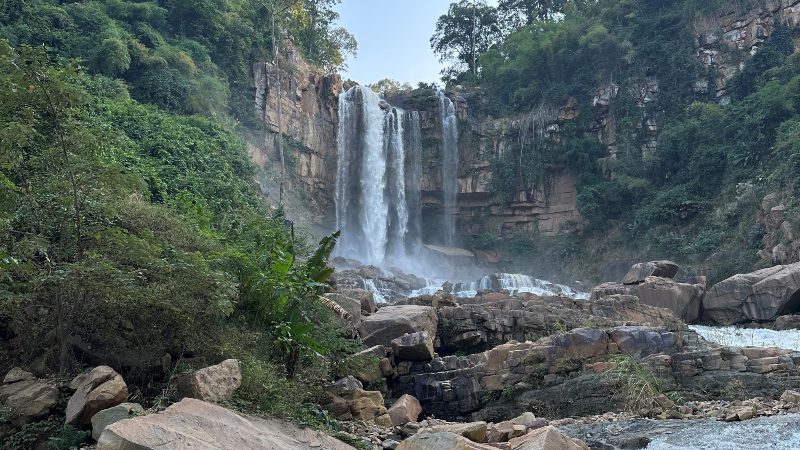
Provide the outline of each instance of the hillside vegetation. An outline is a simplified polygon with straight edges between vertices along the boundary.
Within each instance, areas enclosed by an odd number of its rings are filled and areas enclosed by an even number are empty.
[[[271,59],[270,15],[275,12],[278,25],[291,31],[313,61],[334,67],[343,63],[339,38],[354,46],[351,36],[333,27],[332,1],[280,2],[214,1],[197,2],[97,1],[74,3],[11,0],[0,4],[0,197],[0,373],[20,364],[41,374],[73,374],[88,365],[107,364],[120,371],[148,402],[157,398],[173,370],[186,358],[204,358],[210,362],[233,356],[244,363],[245,380],[238,401],[279,415],[302,415],[328,376],[318,354],[345,355],[356,345],[331,312],[317,301],[330,272],[325,266],[337,236],[327,237],[316,247],[296,236],[279,209],[270,209],[252,186],[255,170],[237,133],[243,124],[255,125],[249,76],[250,64]]]
[[[778,23],[768,40],[751,56],[730,48],[746,64],[727,86],[730,104],[719,104],[714,87],[719,74],[700,63],[696,55],[697,23],[732,12],[742,14],[763,4],[758,1],[691,1],[616,0],[543,2],[521,0],[501,2],[498,8],[486,7],[478,11],[488,16],[474,32],[495,37],[478,49],[473,70],[470,52],[452,44],[442,56],[455,56],[448,82],[482,90],[482,115],[528,117],[546,109],[570,104],[578,114],[560,127],[560,141],[509,139],[510,148],[501,155],[488,154],[493,163],[494,191],[509,198],[519,189],[530,191],[538,182],[547,185],[548,167],[566,165],[578,178],[578,207],[586,223],[581,236],[568,235],[557,240],[512,236],[508,248],[519,249],[517,257],[534,254],[533,266],[549,261],[556,267],[567,266],[577,277],[595,277],[614,261],[643,258],[672,258],[711,275],[712,281],[763,264],[757,256],[765,230],[753,217],[765,194],[778,191],[790,201],[797,189],[800,68],[794,42],[798,32]],[[603,89],[615,89],[608,111],[616,124],[616,158],[590,131],[595,119],[592,102]],[[436,51],[446,37],[473,33],[473,28],[447,28],[444,15],[432,42]],[[472,10],[467,2],[452,4],[449,17]],[[652,123],[658,127],[655,148],[645,148],[652,131]],[[651,98],[641,100],[648,82],[658,88]],[[706,81],[711,89],[695,90],[697,81]],[[791,219],[797,206],[786,204]],[[503,17],[522,17],[516,23]]]

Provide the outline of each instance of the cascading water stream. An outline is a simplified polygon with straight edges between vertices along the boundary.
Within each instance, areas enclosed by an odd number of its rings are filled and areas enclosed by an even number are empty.
[[[336,250],[337,255],[357,259],[368,264],[383,265],[388,261],[402,261],[420,250],[420,195],[419,191],[420,163],[412,161],[420,156],[419,115],[410,114],[382,103],[378,96],[367,88],[356,86],[339,96],[338,161],[336,188],[336,204],[337,226],[342,234]],[[407,157],[405,149],[408,140],[412,147],[411,174],[406,175]],[[411,139],[405,136],[406,123],[411,127]],[[411,186],[407,186],[406,179],[411,180]]]
[[[456,196],[458,191],[457,176],[459,159],[458,150],[458,131],[454,103],[440,90],[437,94],[439,101],[439,110],[442,129],[441,169],[442,189],[443,229],[443,244],[448,247],[456,246],[455,237]]]

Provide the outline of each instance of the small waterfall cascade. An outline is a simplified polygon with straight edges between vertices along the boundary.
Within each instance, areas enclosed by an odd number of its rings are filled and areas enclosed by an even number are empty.
[[[542,296],[563,295],[576,299],[588,299],[588,294],[584,292],[576,292],[570,287],[535,278],[527,275],[520,274],[500,273],[484,276],[479,280],[468,283],[462,283],[456,284],[453,288],[453,293],[458,297],[472,297],[481,291],[507,291],[511,294],[526,293],[531,293]]]
[[[389,106],[368,88],[356,86],[339,96],[339,125],[337,138],[338,162],[335,199],[337,227],[342,233],[336,251],[336,255],[357,259],[368,264],[382,265],[388,261],[399,261],[416,254],[421,246],[420,215],[421,142],[419,114],[407,113],[401,109]],[[407,145],[411,151],[407,154]]]
[[[458,150],[458,129],[454,104],[442,91],[438,91],[439,110],[442,129],[441,168],[442,189],[443,195],[442,199],[443,219],[443,244],[448,247],[456,246],[455,237],[456,198],[458,191],[458,185],[457,180],[459,159]]]

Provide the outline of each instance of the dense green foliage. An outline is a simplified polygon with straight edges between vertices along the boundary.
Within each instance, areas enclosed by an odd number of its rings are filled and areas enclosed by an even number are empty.
[[[609,259],[668,257],[699,268],[713,268],[712,279],[737,270],[752,270],[763,231],[753,218],[761,196],[770,191],[797,191],[798,157],[798,58],[793,54],[796,31],[779,25],[752,57],[722,43],[722,50],[747,63],[727,85],[730,104],[718,104],[714,86],[719,75],[700,63],[696,55],[697,24],[724,11],[745,11],[757,2],[749,0],[696,1],[600,0],[584,2],[501,1],[495,13],[497,17],[515,15],[523,18],[511,24],[512,28],[481,51],[475,70],[447,75],[449,82],[481,88],[482,114],[520,118],[509,128],[500,131],[511,145],[500,154],[488,153],[495,175],[491,187],[508,200],[523,190],[531,197],[538,189],[547,192],[552,172],[566,167],[578,178],[578,205],[585,222],[585,245],[574,258],[601,263]],[[600,114],[614,118],[614,158],[596,138]],[[558,139],[552,139],[545,126],[558,121]],[[559,108],[569,116],[569,120],[558,120]],[[696,89],[697,82],[708,82],[709,89]],[[585,269],[602,273],[595,264]],[[469,38],[469,30],[461,30],[462,37]]]
[[[91,73],[120,78],[129,84],[131,94],[137,101],[155,104],[171,112],[210,115],[231,114],[249,126],[257,124],[252,112],[253,94],[249,75],[254,62],[272,60],[272,35],[270,27],[273,11],[277,27],[290,29],[298,46],[315,63],[334,68],[343,66],[343,52],[354,52],[356,47],[353,37],[343,29],[333,26],[338,14],[332,9],[337,0],[277,0],[271,1],[227,0],[210,0],[187,2],[178,0],[138,1],[113,0],[66,3],[49,0],[9,0],[0,5],[0,37],[8,40],[13,47],[21,44],[44,45],[54,54],[71,58],[80,58]]]
[[[44,374],[51,371],[71,372],[85,365],[108,364],[121,371],[128,382],[140,386],[146,396],[156,394],[184,358],[203,357],[210,361],[239,356],[252,378],[245,383],[281,384],[283,390],[296,389],[295,410],[276,409],[259,399],[275,391],[252,388],[244,391],[245,399],[275,413],[293,413],[314,396],[327,371],[319,355],[352,353],[349,337],[317,300],[331,271],[325,266],[337,236],[326,238],[315,251],[296,238],[279,211],[269,211],[251,186],[254,170],[246,154],[244,142],[219,123],[197,116],[181,116],[132,100],[124,84],[107,76],[86,74],[77,64],[53,64],[43,49],[20,45],[15,49],[0,40],[0,190],[0,372],[18,363]],[[319,369],[314,380],[292,381],[295,375],[311,365]]]

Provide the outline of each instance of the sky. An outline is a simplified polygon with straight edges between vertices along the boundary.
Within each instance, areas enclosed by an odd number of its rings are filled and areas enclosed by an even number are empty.
[[[351,56],[347,61],[348,68],[344,71],[343,75],[361,84],[370,84],[384,78],[390,78],[415,85],[421,81],[428,82],[439,81],[440,77],[439,73],[443,67],[431,50],[429,41],[435,30],[435,24],[438,17],[446,13],[452,0],[343,0],[336,8],[340,15],[339,24],[354,34],[358,42],[358,55],[354,60]]]

